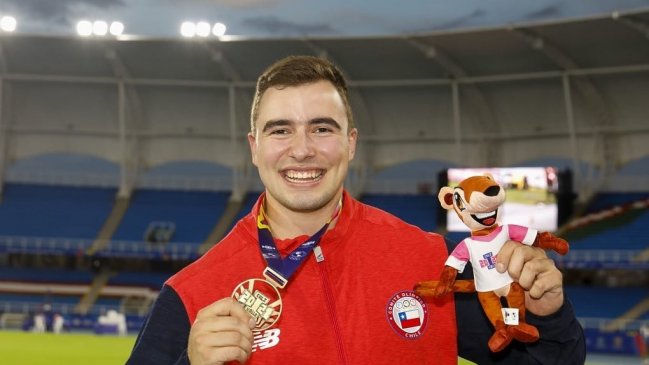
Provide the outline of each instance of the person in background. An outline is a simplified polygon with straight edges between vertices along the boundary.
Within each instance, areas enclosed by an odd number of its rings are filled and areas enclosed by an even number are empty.
[[[266,188],[250,213],[235,225],[229,234],[199,259],[166,281],[134,345],[128,364],[221,364],[235,362],[250,364],[456,364],[458,355],[481,364],[583,364],[585,357],[584,335],[564,294],[561,274],[543,250],[510,242],[499,253],[499,270],[507,270],[527,291],[528,321],[539,329],[542,339],[535,344],[515,346],[498,354],[491,354],[482,338],[492,332],[475,298],[436,302],[425,302],[411,290],[419,280],[439,278],[448,250],[443,236],[423,231],[387,213],[357,201],[342,186],[355,153],[359,136],[349,104],[346,82],[340,70],[327,60],[309,56],[290,56],[271,65],[259,78],[251,113],[251,126],[248,138],[252,159]]]
[[[53,333],[58,334],[62,332],[64,325],[64,317],[59,313],[55,313],[53,316],[53,320],[52,327]]]

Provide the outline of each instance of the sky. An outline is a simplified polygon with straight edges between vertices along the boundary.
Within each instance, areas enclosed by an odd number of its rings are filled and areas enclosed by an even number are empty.
[[[329,37],[376,36],[421,33],[542,22],[546,21],[606,15],[616,11],[623,13],[649,9],[649,0],[288,0],[0,0],[0,16],[11,15],[18,20],[17,33],[69,35],[75,34],[76,24],[81,19],[113,21],[118,20],[125,24],[125,34],[140,37],[167,38],[180,37],[179,27],[183,21],[206,21],[210,23],[221,22],[227,26],[226,34],[246,38]]]

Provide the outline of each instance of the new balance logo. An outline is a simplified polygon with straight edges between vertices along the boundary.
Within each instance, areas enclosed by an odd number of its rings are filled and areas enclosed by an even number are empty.
[[[274,328],[276,329],[268,329],[256,334],[253,339],[252,352],[255,352],[257,349],[262,350],[276,346],[279,343],[280,339],[279,340],[280,329]]]

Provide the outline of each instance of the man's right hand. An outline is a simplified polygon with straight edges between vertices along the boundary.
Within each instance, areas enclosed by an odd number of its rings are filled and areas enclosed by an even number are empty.
[[[209,305],[200,310],[191,328],[189,336],[187,354],[192,365],[220,365],[230,361],[237,361],[243,364],[251,354],[253,337],[252,330],[255,325],[254,321],[241,305],[232,298],[224,298]]]

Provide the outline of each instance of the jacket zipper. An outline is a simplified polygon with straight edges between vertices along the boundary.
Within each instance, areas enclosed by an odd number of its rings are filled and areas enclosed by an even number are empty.
[[[334,296],[330,285],[325,262],[324,261],[324,256],[320,247],[316,246],[314,249],[315,257],[316,261],[317,261],[323,289],[330,320],[331,321],[338,351],[339,362],[344,365],[348,364],[345,352],[341,331],[336,312]]]

